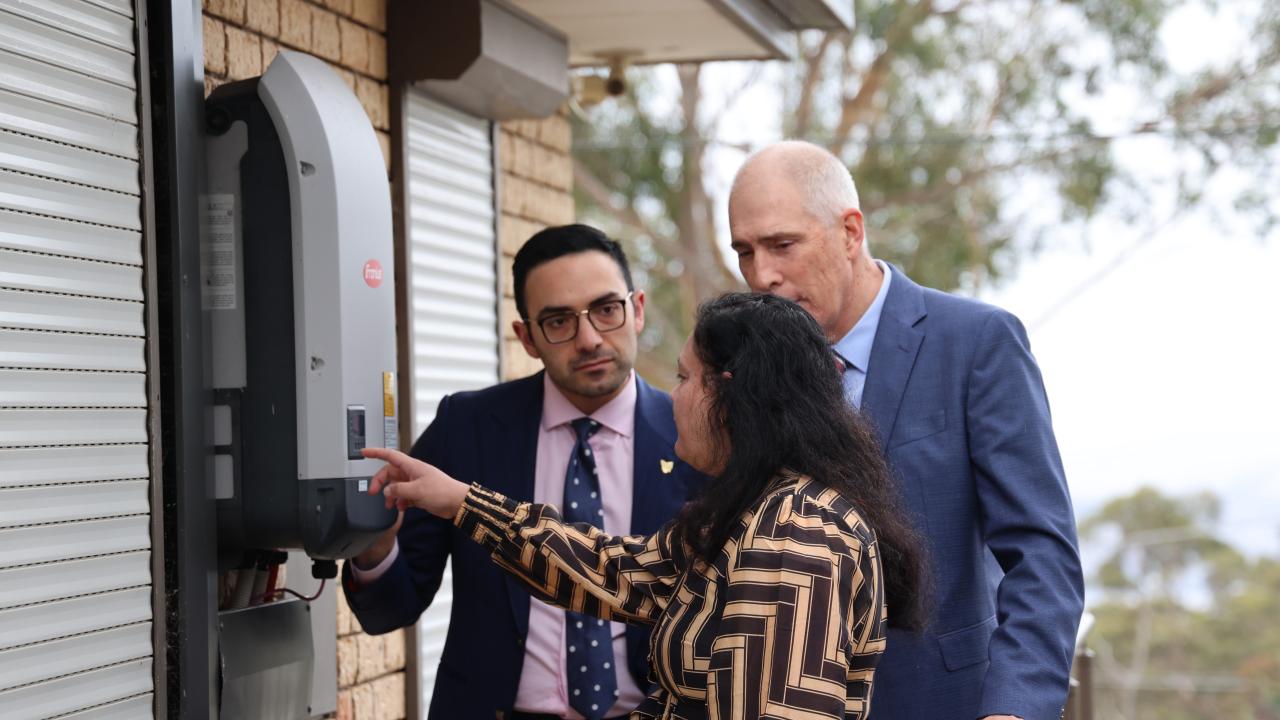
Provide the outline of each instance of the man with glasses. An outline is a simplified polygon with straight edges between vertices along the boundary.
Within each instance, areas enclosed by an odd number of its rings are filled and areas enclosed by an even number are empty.
[[[670,396],[649,386],[633,371],[639,333],[643,329],[645,293],[634,288],[626,258],[617,242],[582,224],[539,231],[517,253],[513,267],[515,300],[520,319],[512,324],[526,352],[544,362],[544,373],[474,392],[443,398],[433,422],[415,444],[411,454],[455,476],[475,479],[512,498],[556,505],[570,522],[589,522],[612,534],[650,535],[675,514],[702,478],[677,459]],[[451,620],[431,702],[430,717],[436,720],[590,718],[623,717],[642,700],[648,685],[648,631],[564,612],[538,601],[490,562],[481,546],[459,536],[452,524],[412,509],[405,513],[402,526],[344,567],[344,588],[350,605],[366,632],[379,634],[412,624],[436,596],[448,558],[453,561],[453,595]]]

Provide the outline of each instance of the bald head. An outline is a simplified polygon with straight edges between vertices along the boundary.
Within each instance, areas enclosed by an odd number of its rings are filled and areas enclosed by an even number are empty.
[[[730,212],[732,216],[735,199],[741,200],[747,189],[758,190],[769,187],[786,186],[801,198],[804,208],[814,219],[825,225],[838,224],[846,210],[860,208],[857,190],[847,167],[834,155],[825,149],[811,143],[800,141],[784,141],[769,146],[751,155],[736,174],[730,195]]]

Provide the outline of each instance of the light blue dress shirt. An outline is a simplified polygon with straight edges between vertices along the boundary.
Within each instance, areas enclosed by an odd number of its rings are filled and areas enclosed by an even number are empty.
[[[844,360],[846,367],[843,377],[844,392],[848,402],[856,408],[860,408],[873,344],[892,276],[890,266],[883,261],[875,260],[876,265],[883,271],[883,280],[875,299],[855,325],[846,335],[833,345],[834,352]]]

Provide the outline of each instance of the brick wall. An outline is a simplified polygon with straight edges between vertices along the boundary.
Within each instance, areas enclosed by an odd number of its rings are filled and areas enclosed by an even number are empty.
[[[204,11],[203,26],[206,95],[222,83],[261,75],[281,48],[303,51],[326,60],[358,97],[376,131],[388,168],[390,159],[389,104],[385,31],[386,17],[385,0],[330,0],[310,2],[306,0],[203,0]]]
[[[374,126],[388,169],[391,155],[389,99],[386,44],[386,0],[204,0],[205,95],[223,83],[261,75],[281,48],[303,51],[326,60],[356,94]],[[542,365],[525,354],[509,325],[515,317],[510,264],[516,250],[531,235],[546,226],[574,221],[569,122],[561,113],[548,119],[504,122],[499,128],[500,212],[499,243],[503,254],[502,273],[503,302],[500,320],[503,334],[505,378],[522,377],[538,370]],[[365,635],[338,591],[337,630],[338,720],[398,720],[406,717],[406,630],[379,636]]]
[[[520,378],[541,369],[541,363],[526,354],[511,328],[512,321],[518,318],[515,308],[511,262],[516,251],[532,234],[550,225],[568,224],[574,221],[573,181],[570,151],[570,124],[562,113],[543,120],[510,121],[501,123],[498,135],[500,209],[499,240],[503,258],[502,267],[503,302],[500,317],[504,352],[503,379]]]

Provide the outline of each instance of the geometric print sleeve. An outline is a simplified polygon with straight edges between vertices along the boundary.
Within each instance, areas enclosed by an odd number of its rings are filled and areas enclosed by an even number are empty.
[[[784,492],[773,496],[753,515],[721,555],[725,574],[723,615],[711,645],[706,679],[708,716],[722,720],[766,718],[864,718],[869,710],[871,687],[876,663],[884,649],[886,620],[881,573],[874,535],[855,512],[829,489],[827,495],[814,498]]]
[[[472,539],[489,549],[495,562],[518,578],[535,596],[556,606],[600,618],[636,624],[653,624],[660,616],[685,567],[685,552],[672,546],[668,525],[649,538],[638,536],[611,536],[587,524],[565,524],[554,506],[544,504],[520,503],[477,485],[473,485],[454,519],[455,525]]]

